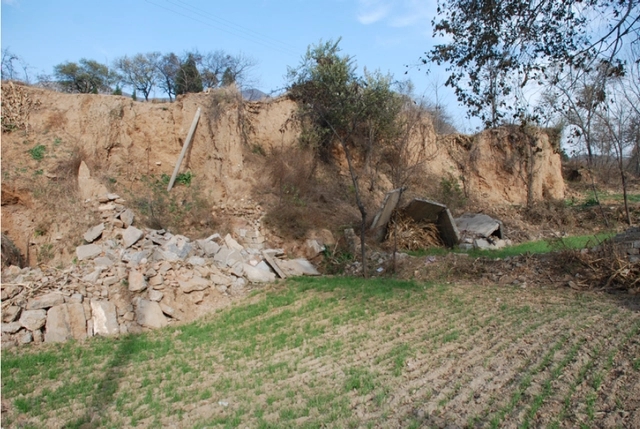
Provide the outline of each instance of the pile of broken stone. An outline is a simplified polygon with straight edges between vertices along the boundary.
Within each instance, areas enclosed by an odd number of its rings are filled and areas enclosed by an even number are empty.
[[[240,243],[229,234],[223,237],[217,233],[205,239],[194,240],[162,230],[134,227],[134,213],[123,205],[124,201],[117,194],[108,194],[98,199],[96,208],[104,221],[82,235],[86,244],[77,247],[75,263],[63,269],[44,266],[33,268],[7,267],[2,273],[2,348],[23,344],[65,341],[71,339],[82,340],[95,335],[111,335],[138,332],[147,329],[160,328],[177,321],[191,321],[227,304],[232,297],[244,294],[249,288],[289,276],[320,274],[307,259],[285,260],[283,250],[264,248],[264,240],[259,230],[242,232],[239,237]]]

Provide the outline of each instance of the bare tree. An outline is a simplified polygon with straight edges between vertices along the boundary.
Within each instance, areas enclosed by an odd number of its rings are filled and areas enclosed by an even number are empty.
[[[203,81],[204,88],[213,88],[223,86],[227,86],[231,84],[235,84],[239,87],[243,87],[252,83],[250,75],[251,70],[258,64],[255,60],[243,54],[231,55],[221,50],[217,50],[201,56],[199,64],[200,73]]]
[[[121,75],[121,79],[123,83],[142,93],[147,101],[152,90],[159,80],[158,65],[161,54],[157,51],[144,54],[137,54],[132,57],[125,56],[115,60],[115,66]]]
[[[181,66],[180,58],[174,53],[169,53],[158,58],[155,66],[158,73],[158,87],[166,92],[171,102],[176,94],[175,81]]]
[[[30,83],[29,71],[31,68],[21,57],[9,50],[9,48],[2,48],[1,68],[2,80],[20,80],[26,83]]]

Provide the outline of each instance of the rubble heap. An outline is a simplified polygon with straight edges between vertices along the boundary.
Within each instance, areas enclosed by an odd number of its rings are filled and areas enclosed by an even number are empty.
[[[83,238],[86,244],[77,247],[74,264],[66,268],[43,267],[22,269],[15,265],[2,270],[2,348],[23,344],[85,339],[96,335],[110,335],[139,332],[145,329],[159,328],[178,321],[189,321],[228,304],[232,296],[243,294],[254,285],[272,282],[278,277],[320,274],[306,259],[283,260],[283,250],[267,249],[260,231],[244,231],[243,246],[230,235],[215,234],[205,239],[192,241],[187,237],[160,230],[134,227],[134,214],[117,194],[107,194],[94,201],[93,209],[99,211],[103,222],[85,231]]]

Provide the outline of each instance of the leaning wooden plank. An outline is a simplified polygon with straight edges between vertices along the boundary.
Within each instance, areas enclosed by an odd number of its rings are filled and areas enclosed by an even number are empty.
[[[266,252],[262,252],[262,255],[266,262],[267,262],[280,278],[285,279],[286,279],[286,276],[279,266],[276,261],[270,254]]]
[[[168,186],[167,191],[171,190],[173,186],[177,176],[183,159],[187,151],[196,128],[199,118],[201,110],[202,109],[198,108],[195,115],[191,126],[184,144],[181,152],[178,159]]]

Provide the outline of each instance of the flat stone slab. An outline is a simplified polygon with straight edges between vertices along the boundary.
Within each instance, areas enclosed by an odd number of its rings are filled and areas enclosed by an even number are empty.
[[[157,290],[151,289],[150,288],[148,295],[150,301],[154,301],[157,302],[161,301],[164,295],[163,293]]]
[[[176,255],[179,259],[184,260],[187,256],[193,247],[188,238],[181,235],[173,235],[163,246],[163,250],[168,251]]]
[[[43,309],[39,309],[37,310],[27,310],[23,311],[19,320],[20,324],[28,330],[33,331],[37,330],[41,328],[45,325],[47,317],[47,312]]]
[[[181,280],[178,281],[181,290],[185,293],[190,293],[194,291],[202,291],[210,286],[210,282],[202,277],[192,277],[194,278],[185,281]]]
[[[45,338],[45,342],[63,342],[72,339],[68,308],[63,304],[51,308],[48,312],[47,317]]]
[[[139,271],[135,270],[131,270],[129,273],[128,280],[129,284],[128,287],[129,291],[134,292],[139,292],[145,290],[147,287],[147,282],[143,274]]]
[[[45,309],[61,304],[65,303],[64,297],[61,293],[53,292],[32,299],[28,302],[27,306],[27,310]]]
[[[220,249],[220,245],[219,245],[213,241],[207,240],[197,240],[196,242],[200,248],[204,251],[205,255],[209,257],[213,257]]]
[[[499,238],[503,238],[503,230],[501,222],[485,214],[471,214],[467,213],[458,218],[455,219],[456,226],[463,237],[467,236],[474,237],[487,238],[493,235],[497,236]]]
[[[274,281],[276,277],[274,273],[263,270],[246,263],[243,266],[245,276],[248,281],[254,283],[266,283]]]
[[[129,248],[140,240],[144,236],[144,232],[132,226],[128,226],[123,233],[123,243],[125,248]]]
[[[100,237],[105,228],[105,227],[104,223],[102,223],[98,225],[93,227],[86,231],[84,235],[83,234],[83,238],[87,243],[91,243]]]
[[[94,266],[99,267],[105,267],[107,268],[113,265],[114,263],[110,258],[105,256],[101,256],[94,259]]]
[[[132,225],[134,218],[134,212],[129,209],[125,209],[119,216],[120,220],[124,223],[124,226],[128,228],[128,227]]]
[[[118,334],[120,331],[117,319],[116,307],[115,304],[109,301],[91,300],[93,331],[95,335],[104,335],[106,336]]]
[[[387,193],[379,210],[376,214],[370,228],[372,230],[379,230],[377,237],[379,241],[383,239],[386,231],[386,227],[390,219],[393,212],[397,206],[403,189],[399,188],[391,191]]]
[[[139,325],[155,329],[165,327],[168,323],[166,318],[164,315],[160,305],[158,302],[142,299],[139,301],[135,312],[136,316],[136,320]]]
[[[444,205],[433,201],[422,199],[413,199],[407,206],[402,209],[403,212],[417,222],[425,221],[434,223],[438,226],[438,231],[442,240],[448,247],[452,247],[456,245],[460,242],[460,233],[453,218],[449,209]]]
[[[316,276],[321,275],[313,265],[312,263],[305,259],[299,257],[299,259],[279,261],[281,267],[288,275],[293,276],[303,276],[301,275]]]
[[[89,245],[84,245],[76,247],[76,255],[79,261],[92,259],[98,256],[102,253],[102,247],[98,245],[94,244],[87,244]]]
[[[3,323],[1,327],[1,331],[2,333],[13,334],[19,331],[23,327],[21,323],[19,322],[13,322],[9,323]]]

